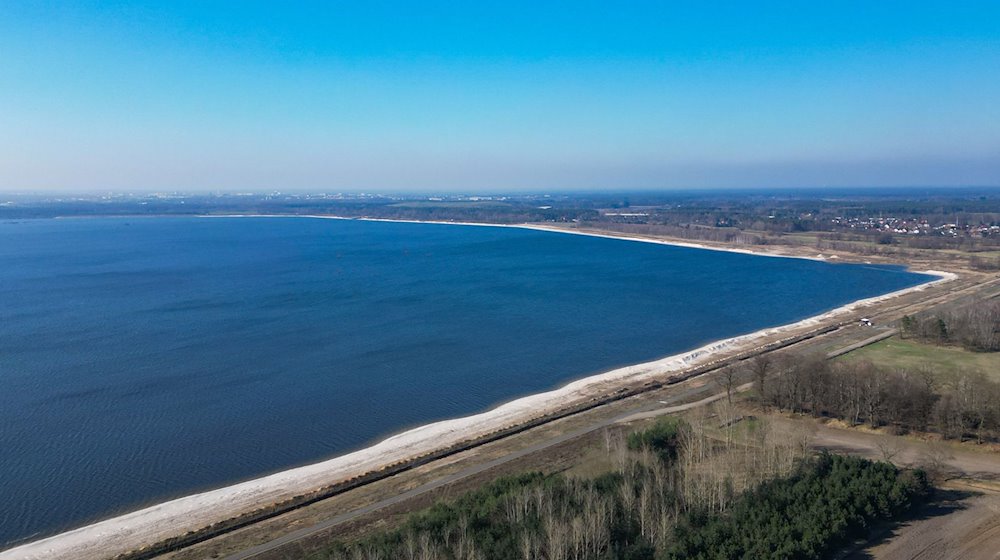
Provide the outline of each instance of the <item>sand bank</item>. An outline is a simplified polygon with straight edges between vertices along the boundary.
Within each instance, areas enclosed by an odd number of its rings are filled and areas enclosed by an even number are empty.
[[[400,223],[450,225],[523,229],[631,241],[698,249],[780,258],[790,258],[820,261],[826,261],[829,259],[821,254],[814,256],[792,255],[749,249],[711,245],[692,242],[619,234],[577,230],[543,224],[529,223],[503,224],[472,222],[392,219],[388,218],[353,217],[328,215],[250,214],[230,214],[226,215],[205,215],[199,217],[208,218],[301,218]]]
[[[790,324],[711,343],[697,349],[648,362],[616,369],[574,381],[554,390],[517,399],[480,414],[428,424],[390,437],[368,448],[320,462],[206,492],[183,497],[0,552],[0,560],[74,559],[83,560],[108,558],[273,503],[378,469],[382,466],[426,454],[431,451],[473,439],[565,407],[572,402],[607,394],[627,383],[640,383],[652,379],[662,379],[713,360],[722,352],[748,350],[758,346],[761,339],[807,327],[866,306],[954,279],[955,275],[947,272],[925,271],[939,278],[929,283],[854,302],[831,311]],[[658,243],[648,238],[624,238],[629,240]],[[546,229],[534,226],[506,226]]]

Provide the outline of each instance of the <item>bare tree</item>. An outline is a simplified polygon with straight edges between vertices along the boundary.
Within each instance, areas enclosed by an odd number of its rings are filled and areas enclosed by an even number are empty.
[[[762,403],[766,402],[765,383],[768,376],[771,372],[772,366],[772,357],[768,354],[759,354],[750,361],[750,370]]]
[[[546,537],[547,547],[547,553],[546,558],[553,560],[566,560],[568,550],[568,532],[566,527],[561,520],[556,517],[553,512],[549,511],[543,520],[543,525]]]
[[[727,400],[730,405],[732,404],[732,397],[738,379],[736,367],[728,366],[721,369],[716,375],[715,380],[718,385],[726,391]]]
[[[605,443],[610,459],[618,471],[623,471],[628,461],[628,450],[625,436],[622,430],[619,429],[605,428],[604,433],[605,439]]]
[[[947,479],[948,467],[948,461],[954,458],[950,450],[947,445],[941,442],[931,442],[928,447],[921,457],[920,463],[928,475],[930,479],[936,482],[941,482]]]
[[[529,532],[523,532],[521,535],[521,551],[524,560],[534,560],[535,558],[536,550],[534,544],[534,540],[532,536]]]
[[[469,532],[469,525],[470,521],[467,515],[464,513],[458,518],[458,533],[455,548],[456,558],[463,559],[468,556],[472,549],[472,541]]]
[[[415,533],[410,529],[406,534],[403,544],[407,560],[416,560],[418,552],[418,542]]]
[[[880,453],[883,461],[888,462],[892,462],[895,457],[902,451],[903,447],[902,443],[898,437],[886,434],[879,437],[876,442],[876,446]]]

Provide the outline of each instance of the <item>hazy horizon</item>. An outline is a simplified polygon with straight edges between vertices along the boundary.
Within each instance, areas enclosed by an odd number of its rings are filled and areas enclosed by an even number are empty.
[[[123,2],[0,4],[0,192],[224,192],[243,191],[508,192],[749,188],[928,187],[1000,185],[1000,31],[1000,5],[989,3],[840,2],[825,6],[734,2],[720,7],[634,2],[610,8],[595,4],[506,2],[458,6],[445,3],[307,4],[278,8],[267,3],[174,2],[164,5]]]
[[[257,197],[273,195],[304,196],[325,195],[329,196],[406,198],[421,199],[443,197],[479,197],[488,198],[610,196],[636,196],[705,195],[744,194],[752,196],[778,196],[797,195],[811,197],[832,195],[890,197],[895,195],[944,196],[948,195],[969,196],[988,194],[1000,194],[1000,184],[984,185],[883,185],[836,186],[722,187],[627,188],[589,188],[533,189],[483,189],[456,188],[452,190],[403,188],[348,189],[244,188],[216,189],[134,188],[73,190],[69,189],[21,190],[0,188],[0,196],[25,197],[44,199],[56,197],[72,197],[89,198],[113,196],[117,197],[165,195],[184,197],[207,196],[252,196]]]

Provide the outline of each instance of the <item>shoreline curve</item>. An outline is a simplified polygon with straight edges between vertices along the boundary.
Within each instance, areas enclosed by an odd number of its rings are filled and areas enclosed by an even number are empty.
[[[746,350],[762,338],[813,325],[876,303],[928,288],[958,278],[955,273],[929,270],[913,272],[934,276],[938,279],[885,294],[855,301],[823,313],[794,322],[712,342],[698,348],[650,361],[618,368],[571,381],[555,389],[518,398],[476,414],[426,424],[390,436],[368,447],[321,461],[223,487],[174,499],[15,547],[0,552],[0,560],[26,560],[104,558],[119,555],[260,507],[376,470],[382,467],[531,420],[573,402],[605,394],[627,383],[648,381],[661,376],[669,376],[710,361],[720,352]],[[254,215],[220,216],[204,217],[283,217],[366,220],[516,228],[591,236],[783,258],[825,259],[678,243],[638,237],[628,237],[521,224],[495,224],[373,219],[310,215]]]

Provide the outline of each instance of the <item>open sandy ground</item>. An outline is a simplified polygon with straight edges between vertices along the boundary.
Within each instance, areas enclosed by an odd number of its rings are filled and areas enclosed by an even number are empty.
[[[917,511],[915,517],[907,521],[873,544],[846,557],[846,560],[874,559],[879,560],[912,560],[916,559],[939,560],[1000,560],[1000,493],[954,492]]]
[[[0,552],[0,560],[31,560],[54,559],[93,560],[109,558],[228,518],[375,470],[387,465],[494,432],[565,407],[570,403],[608,394],[625,385],[666,378],[715,359],[721,353],[754,349],[765,339],[807,328],[867,306],[954,279],[955,275],[947,272],[925,271],[939,278],[934,281],[877,297],[861,300],[798,322],[712,343],[688,352],[645,363],[624,367],[575,381],[555,390],[518,399],[479,414],[430,424],[398,434],[368,448],[321,462],[289,470],[222,488],[173,500]],[[646,238],[623,238],[635,241],[674,244]],[[544,227],[514,226],[548,230]]]

